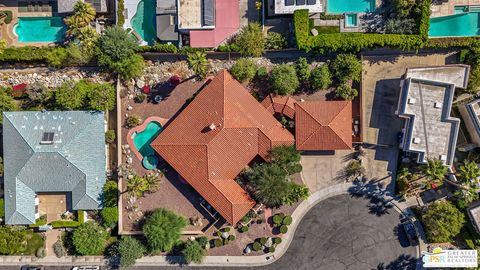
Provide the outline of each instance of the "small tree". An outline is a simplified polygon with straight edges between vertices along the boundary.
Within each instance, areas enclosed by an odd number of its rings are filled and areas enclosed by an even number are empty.
[[[357,82],[360,81],[362,67],[360,62],[355,55],[349,54],[340,54],[330,63],[332,73],[338,82],[344,83],[350,80]]]
[[[83,223],[78,227],[77,227],[73,233],[72,238],[73,244],[77,253],[81,255],[100,255],[104,250],[106,245],[106,241],[108,237],[108,232],[101,226],[97,223],[92,221],[87,221],[89,222]]]
[[[101,211],[100,213],[103,221],[104,226],[112,228],[116,226],[118,221],[118,208],[116,207],[104,207]]]
[[[284,168],[289,175],[300,172],[303,169],[300,163],[301,155],[301,151],[296,150],[295,146],[280,146],[272,148],[270,154],[270,158],[272,162],[276,163],[283,168]]]
[[[12,96],[8,93],[7,94],[7,89],[5,88],[0,87],[0,111],[2,112],[9,111],[13,111],[17,109],[17,105],[15,102],[15,101]],[[0,124],[4,123],[3,122],[3,114],[0,114]]]
[[[134,265],[136,260],[142,257],[146,250],[142,243],[134,238],[129,236],[124,236],[126,237],[122,237],[118,244],[118,251],[120,259],[120,267],[129,267]]]
[[[129,115],[125,120],[125,127],[128,128],[132,128],[139,125],[141,122],[141,120],[139,116],[137,115]]]
[[[323,90],[328,88],[332,83],[332,77],[329,70],[328,65],[325,64],[321,66],[316,66],[313,70],[310,79],[310,84],[313,90]]]
[[[480,169],[477,164],[473,161],[465,160],[464,164],[459,166],[459,169],[458,173],[459,177],[464,183],[468,183],[473,182],[471,181],[477,182],[477,178],[480,177]]]
[[[455,236],[459,234],[462,227],[465,221],[464,214],[448,201],[442,202],[435,202],[429,205],[426,210],[421,216],[422,223],[424,224],[426,230],[427,240],[432,243],[451,242]]]
[[[264,53],[265,45],[265,38],[261,26],[257,23],[250,23],[243,27],[239,33],[235,38],[235,43],[240,49],[240,53],[244,56],[260,57]]]
[[[146,192],[149,193],[154,193],[158,191],[160,186],[159,185],[159,175],[155,173],[156,174],[151,173],[153,174],[146,174],[144,177],[146,185]]]
[[[105,134],[105,142],[108,144],[114,143],[116,138],[115,130],[111,129],[109,129]]]
[[[120,61],[113,63],[110,67],[113,71],[119,74],[124,80],[128,80],[140,77],[142,74],[144,70],[144,60],[142,56],[138,54],[134,54]]]
[[[447,167],[445,166],[444,165],[442,161],[437,159],[428,159],[426,164],[422,167],[423,172],[427,178],[430,183],[443,183],[444,178],[448,171]]]
[[[203,259],[206,254],[206,250],[196,241],[190,241],[190,240],[186,242],[182,250],[182,254],[186,263],[188,264],[192,262],[199,263],[201,263]]]
[[[127,185],[127,192],[132,196],[137,198],[141,197],[145,194],[144,193],[148,191],[148,185],[144,178],[140,176],[136,175],[133,178],[128,180]]]
[[[353,160],[345,167],[344,172],[345,176],[348,178],[356,178],[365,175],[365,169],[359,161],[355,160]]]
[[[352,100],[356,97],[358,96],[358,91],[350,86],[346,84],[340,84],[335,91],[335,97],[344,99],[345,100]]]
[[[230,71],[233,76],[236,79],[241,82],[248,81],[254,78],[257,69],[255,64],[253,60],[252,59],[244,58],[240,58],[242,59],[238,59],[232,67]]]
[[[270,77],[272,85],[273,92],[280,95],[287,95],[291,94],[295,92],[299,86],[299,82],[297,76],[295,68],[293,66],[285,64],[281,64],[274,67],[271,73],[271,77]]]
[[[115,207],[117,206],[118,194],[118,187],[117,182],[112,180],[107,180],[103,188],[103,197],[104,207]]]
[[[114,88],[111,84],[107,83],[103,83],[101,84],[95,84],[89,92],[88,90],[87,96],[89,100],[89,107],[94,110],[104,111],[108,111],[113,109],[115,105],[115,101],[116,97]]]
[[[287,178],[287,174],[285,170],[277,164],[264,163],[256,166],[252,169],[246,172],[246,177],[253,194],[253,197],[259,202],[264,204],[268,207],[277,207],[283,204],[284,198],[288,195],[290,186]]]
[[[55,89],[55,98],[56,104],[60,109],[71,110],[75,110],[84,109],[86,99],[87,95],[91,90],[92,84],[85,80],[81,80],[77,82],[69,81],[63,82],[60,86]]]
[[[194,51],[196,52],[190,53],[188,55],[187,61],[189,66],[193,71],[195,74],[201,77],[205,77],[207,73],[208,63],[205,52],[198,51]]]
[[[309,80],[311,74],[310,70],[310,66],[305,57],[301,57],[297,60],[296,65],[296,71],[298,79],[301,82],[305,82]]]
[[[143,232],[144,234],[150,249],[153,253],[160,252],[165,252],[169,251],[173,248],[175,244],[180,238],[181,232],[187,224],[187,220],[183,217],[176,214],[175,213],[165,209],[160,208],[154,210],[152,214],[147,218],[143,227]]]
[[[26,228],[21,226],[13,226],[8,225],[4,226],[0,226],[0,254],[5,255],[10,255],[17,254],[24,251],[26,247],[27,234]]]

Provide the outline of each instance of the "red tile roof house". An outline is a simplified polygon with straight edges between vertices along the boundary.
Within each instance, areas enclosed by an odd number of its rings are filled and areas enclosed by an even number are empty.
[[[150,144],[160,156],[167,162],[211,205],[217,210],[228,223],[235,225],[255,204],[246,191],[235,182],[237,175],[254,159],[258,156],[266,159],[270,150],[275,146],[284,145],[291,145],[295,142],[293,135],[287,130],[238,82],[227,72],[223,70],[212,80],[207,81],[206,85],[186,108],[166,125],[165,130]]]

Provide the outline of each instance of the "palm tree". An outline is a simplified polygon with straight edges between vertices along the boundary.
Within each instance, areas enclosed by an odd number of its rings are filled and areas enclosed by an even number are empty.
[[[445,167],[443,163],[441,160],[435,159],[428,159],[426,164],[425,164],[423,168],[423,172],[427,178],[429,182],[429,183],[436,182],[442,183],[448,171],[446,165]]]
[[[146,188],[148,193],[154,193],[159,190],[159,178],[158,174],[148,174],[144,176]]]
[[[359,161],[355,160],[354,160],[347,164],[347,165],[344,170],[344,173],[347,179],[347,180],[351,178],[355,179],[357,178],[365,175],[365,169]]]
[[[206,58],[206,52],[196,51],[193,53],[189,53],[187,59],[189,67],[191,68],[196,75],[203,78],[207,74],[207,70],[208,62]]]
[[[137,175],[136,174],[133,178],[128,180],[127,185],[127,190],[129,194],[130,195],[137,198],[142,197],[144,194],[148,189],[147,184],[144,178]]]
[[[465,159],[464,165],[459,166],[459,173],[458,171],[459,176],[463,183],[464,182],[477,182],[477,178],[480,177],[480,169],[476,163],[472,161],[466,160]]]
[[[78,1],[74,6],[73,11],[73,15],[70,16],[64,19],[65,24],[67,25],[68,29],[66,33],[67,36],[76,36],[74,35],[80,31],[78,30],[85,27],[89,27],[89,25],[95,18],[96,14],[96,10],[90,4],[82,2],[83,1]]]

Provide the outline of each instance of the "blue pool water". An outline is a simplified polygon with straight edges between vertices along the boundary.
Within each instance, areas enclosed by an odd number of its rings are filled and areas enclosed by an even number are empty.
[[[470,36],[476,36],[480,34],[480,26],[479,22],[480,18],[480,12],[471,12],[467,13],[461,13],[453,15],[431,18],[430,20],[429,37],[438,37],[457,36],[461,37]]]
[[[18,36],[19,42],[60,42],[63,40],[66,29],[66,27],[63,21],[62,17],[18,17],[18,23],[15,28],[15,31]]]
[[[156,39],[156,0],[143,0],[138,3],[136,14],[132,17],[131,22],[132,27],[142,38],[145,41],[150,45],[152,45]]]
[[[332,14],[350,13],[365,12],[375,12],[375,0],[327,0],[327,13]]]
[[[346,14],[346,26],[351,27],[357,26],[357,14]]]
[[[162,126],[157,122],[153,121],[148,123],[144,130],[140,132],[134,133],[132,136],[134,145],[137,150],[143,157],[142,163],[146,169],[154,169],[158,163],[158,159],[153,148],[150,145],[153,140],[159,135],[162,130]]]

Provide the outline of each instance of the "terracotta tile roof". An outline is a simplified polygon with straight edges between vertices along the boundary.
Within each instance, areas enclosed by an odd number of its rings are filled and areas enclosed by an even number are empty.
[[[172,120],[152,143],[152,147],[202,196],[231,224],[235,224],[256,204],[249,196],[233,179],[258,155],[264,158],[268,155],[268,151],[274,146],[285,144],[293,144],[294,138],[264,107],[253,98],[249,92],[226,71],[222,71],[204,87],[195,98],[176,118]],[[212,124],[216,127],[210,130]]]
[[[262,101],[262,105],[269,111],[272,113],[270,114],[278,113],[283,114],[288,117],[292,119],[294,118],[295,112],[295,106],[296,100],[292,98],[289,96],[279,96],[271,94],[270,94]]]
[[[296,142],[296,148],[299,150],[328,150],[351,149],[352,145],[352,106],[351,101],[315,101],[313,102],[300,102],[295,104]]]

